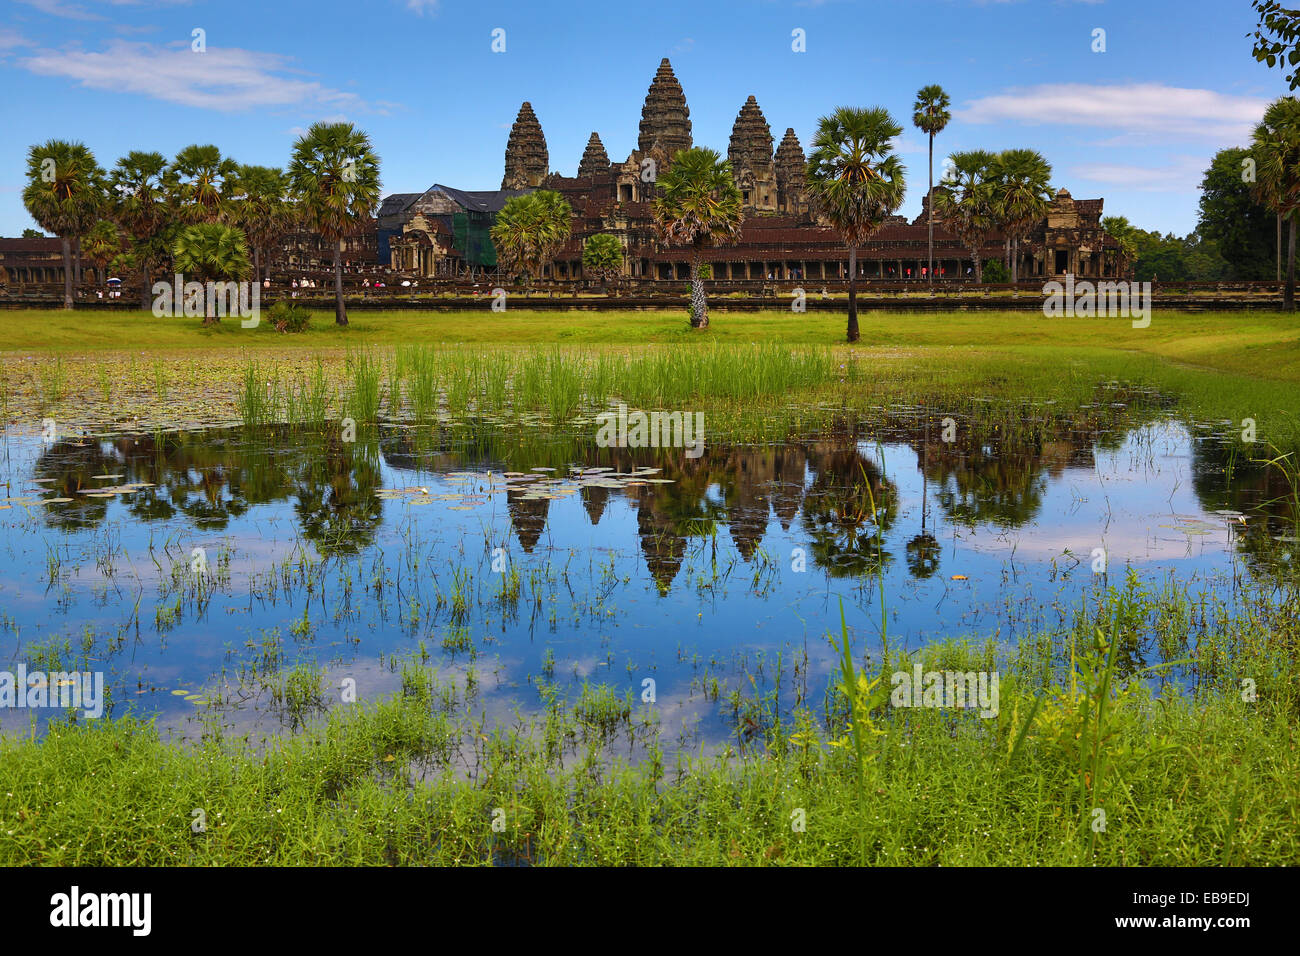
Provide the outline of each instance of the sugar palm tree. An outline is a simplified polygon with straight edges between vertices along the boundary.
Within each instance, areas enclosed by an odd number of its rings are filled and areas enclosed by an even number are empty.
[[[949,110],[950,98],[940,85],[931,84],[918,91],[914,105],[913,122],[915,127],[927,135],[929,142],[929,178],[927,206],[928,214],[928,277],[932,288],[934,272],[933,239],[934,215],[933,153],[934,137],[945,129],[951,117]]]
[[[621,274],[624,260],[624,249],[616,236],[602,233],[589,236],[584,245],[582,263],[584,273],[600,279],[608,293],[608,278]]]
[[[250,165],[240,165],[234,184],[234,196],[230,208],[230,220],[245,232],[254,260],[254,278],[262,277],[263,252],[267,253],[267,274],[269,278],[269,251],[290,230],[294,216],[294,208],[287,196],[287,185],[283,172],[278,168]]]
[[[315,123],[296,143],[287,174],[290,195],[297,201],[304,225],[315,231],[334,246],[336,321],[337,325],[347,325],[348,321],[343,297],[342,274],[342,256],[343,240],[371,222],[380,198],[379,159],[374,152],[368,135],[349,123]]]
[[[238,170],[238,164],[233,160],[222,156],[216,145],[190,145],[179,152],[169,170],[172,186],[176,193],[184,221],[191,222],[225,222]]]
[[[1046,213],[1051,197],[1049,185],[1052,167],[1040,153],[1031,149],[1010,149],[999,153],[995,159],[992,180],[995,217],[1009,240],[1011,246],[1010,267],[1012,284],[1018,282],[1019,243]]]
[[[106,203],[104,174],[91,151],[83,143],[51,140],[29,148],[27,160],[28,182],[23,191],[24,206],[40,227],[60,238],[64,265],[64,309],[73,309],[73,267],[72,244],[99,219]]]
[[[1274,101],[1266,110],[1262,120],[1253,133],[1252,152],[1257,168],[1257,195],[1288,223],[1288,241],[1284,308],[1290,312],[1295,306],[1296,214],[1300,204],[1300,101],[1288,96]]]
[[[177,235],[173,247],[173,254],[177,270],[188,278],[204,282],[248,279],[252,269],[244,233],[237,228],[217,223],[201,223],[182,228]],[[220,319],[215,313],[215,296],[205,295],[204,326],[215,325]]]
[[[669,245],[689,247],[691,251],[690,268],[691,290],[691,328],[708,329],[707,303],[701,273],[702,249],[719,243],[739,239],[743,219],[743,201],[729,162],[723,159],[718,152],[705,148],[689,148],[676,153],[669,168],[658,176],[652,209],[661,241]]]
[[[531,290],[531,280],[541,274],[545,266],[568,238],[571,231],[572,211],[569,203],[553,191],[540,190],[509,199],[498,214],[490,234],[501,263],[510,271],[523,274],[526,292]]]
[[[936,197],[937,212],[942,222],[971,251],[977,283],[983,283],[982,248],[987,236],[996,226],[993,195],[994,154],[981,150],[952,153],[949,158],[950,170],[941,184],[943,189]]]
[[[1109,216],[1103,218],[1101,222],[1103,229],[1115,239],[1119,248],[1120,270],[1121,275],[1128,274],[1132,266],[1138,258],[1138,248],[1134,236],[1136,231],[1127,218],[1122,216]]]
[[[129,249],[123,255],[122,263],[140,272],[141,279],[141,308],[149,309],[154,269],[169,259],[175,224],[168,189],[167,160],[158,152],[132,151],[118,161],[109,176],[109,200],[111,217],[124,231],[129,241]]]
[[[82,249],[99,273],[98,284],[102,286],[106,279],[104,269],[120,253],[122,246],[121,235],[116,224],[108,220],[101,219],[94,224],[82,238]]]
[[[854,343],[860,337],[856,301],[857,250],[901,204],[905,193],[905,173],[899,158],[892,154],[892,139],[901,134],[902,129],[885,109],[841,107],[820,119],[807,169],[808,191],[814,206],[842,236],[849,251],[849,290],[847,340]]]

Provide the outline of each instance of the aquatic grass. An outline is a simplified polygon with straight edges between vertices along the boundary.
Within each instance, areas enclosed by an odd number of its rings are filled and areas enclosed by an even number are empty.
[[[112,400],[113,389],[113,380],[109,368],[103,363],[96,364],[96,378],[101,399],[106,403]]]
[[[545,357],[545,371],[546,405],[552,421],[561,422],[570,419],[580,406],[583,392],[583,371],[574,360],[563,355],[557,347],[551,350]]]
[[[39,365],[38,372],[41,405],[46,408],[52,407],[60,402],[67,392],[67,369],[62,357],[55,357],[44,361]]]
[[[409,396],[415,421],[428,422],[437,416],[439,399],[438,378],[438,359],[432,348],[425,346],[413,346],[398,349],[409,382]]]
[[[381,364],[378,358],[371,350],[363,350],[347,352],[345,363],[346,373],[350,389],[345,395],[344,406],[347,414],[361,424],[377,422],[381,399]]]
[[[632,694],[630,690],[622,697],[609,685],[602,683],[593,686],[584,681],[578,700],[573,705],[573,715],[580,725],[603,736],[613,735],[619,727],[628,723],[632,709]]]
[[[158,401],[165,401],[168,395],[169,377],[166,365],[160,360],[155,360],[152,365],[152,371],[154,390],[154,395]]]
[[[318,427],[327,420],[329,412],[329,382],[323,361],[318,356],[310,371],[304,378],[301,385],[297,404],[301,421]]]
[[[300,726],[311,715],[324,709],[324,684],[323,671],[313,665],[303,662],[298,664],[270,688],[273,704],[287,716],[292,727]]]
[[[250,362],[243,370],[240,390],[236,397],[236,406],[239,418],[246,429],[256,429],[270,423],[272,410],[268,407],[267,392],[264,383],[264,371],[256,362]]]
[[[547,389],[547,375],[549,360],[545,353],[533,352],[526,356],[520,365],[516,365],[513,383],[514,405],[516,412],[534,411],[549,405]]]
[[[468,354],[447,351],[439,355],[440,377],[443,383],[448,411],[454,415],[462,415],[468,410],[475,393],[475,377],[473,365]]]
[[[387,403],[387,413],[389,420],[396,421],[401,420],[403,407],[403,369],[398,355],[394,354],[386,365],[387,379],[386,399]]]
[[[479,356],[476,365],[478,381],[479,408],[503,412],[507,408],[508,394],[508,384],[510,379],[512,364],[509,356],[499,351],[494,351]]]

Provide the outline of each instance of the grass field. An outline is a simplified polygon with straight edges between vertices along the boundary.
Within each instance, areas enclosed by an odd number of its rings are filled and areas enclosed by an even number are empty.
[[[1148,328],[1134,329],[1129,319],[1049,319],[1026,313],[863,313],[860,343],[844,345],[842,316],[780,313],[715,314],[708,332],[690,332],[683,314],[653,312],[355,313],[348,328],[338,328],[328,313],[318,313],[310,332],[281,336],[266,324],[248,331],[229,319],[209,331],[193,319],[158,319],[149,314],[0,310],[4,371],[0,379],[0,417],[28,424],[53,411],[59,397],[85,403],[92,394],[120,407],[121,418],[157,414],[159,390],[183,407],[194,396],[221,403],[230,416],[249,366],[293,377],[319,359],[328,366],[341,366],[348,351],[371,350],[389,355],[398,346],[427,345],[454,357],[458,349],[532,354],[539,345],[558,346],[565,355],[590,363],[603,354],[682,357],[688,365],[691,350],[761,343],[798,347],[825,346],[860,370],[851,388],[835,390],[834,399],[853,407],[910,400],[954,404],[971,398],[1018,401],[1085,402],[1098,382],[1121,381],[1178,397],[1189,414],[1222,422],[1256,421],[1260,440],[1291,448],[1300,445],[1300,318],[1278,313],[1155,313]],[[819,400],[826,395],[790,395],[775,384],[768,398],[775,404]],[[707,386],[695,398],[710,403]]]

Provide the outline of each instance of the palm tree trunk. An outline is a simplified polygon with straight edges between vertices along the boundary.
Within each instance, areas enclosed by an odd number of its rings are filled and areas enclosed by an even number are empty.
[[[852,246],[849,250],[849,275],[847,341],[851,343],[858,341],[860,335],[857,311],[856,294],[856,282],[857,246]]]
[[[929,136],[929,177],[927,207],[928,213],[928,265],[927,274],[931,291],[934,285],[934,266],[933,245],[934,241],[933,228],[933,132]]]
[[[1287,216],[1289,220],[1286,281],[1284,297],[1284,310],[1293,311],[1295,306],[1295,291],[1296,279],[1295,272],[1296,250],[1296,228],[1295,215],[1294,211]]]
[[[75,241],[75,267],[76,283],[79,288],[83,284],[83,262],[80,236]]]
[[[1018,281],[1019,240],[1018,236],[1012,240],[1012,250],[1010,264],[1011,281],[1014,286]],[[1018,295],[1018,288],[1016,292]]]
[[[255,283],[256,282],[261,273],[260,262],[260,248],[256,244],[253,248],[254,262],[254,270],[253,275]]]
[[[982,259],[979,246],[972,246],[970,249],[972,254],[973,264],[977,285],[982,285],[983,279],[983,272]]]
[[[1280,284],[1282,277],[1281,257],[1282,255],[1282,217],[1280,211],[1276,215],[1276,258],[1277,280]]]
[[[64,269],[64,309],[69,310],[73,309],[73,268],[71,238],[64,236],[61,240]]]
[[[141,310],[150,311],[152,306],[151,298],[152,294],[151,271],[148,263],[141,262],[141,283],[140,300]]]
[[[335,240],[334,262],[336,305],[336,324],[342,326],[349,325],[343,295],[341,259],[342,242],[340,238]]]
[[[691,296],[691,307],[692,311],[691,326],[696,329],[708,329],[708,322],[707,303],[702,280],[700,276],[700,254],[698,248],[693,252],[690,268]]]

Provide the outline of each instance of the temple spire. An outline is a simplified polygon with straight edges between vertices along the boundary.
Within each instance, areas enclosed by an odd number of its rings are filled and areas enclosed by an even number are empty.
[[[505,170],[501,189],[520,189],[539,186],[549,173],[549,160],[545,138],[539,122],[529,102],[524,101],[510,132],[505,155]]]
[[[668,59],[663,58],[648,90],[643,107],[638,144],[639,151],[645,154],[657,150],[668,160],[678,151],[692,147],[691,123],[685,96]]]
[[[609,157],[597,133],[592,132],[578,168],[578,177],[585,177],[608,171],[610,164]]]

